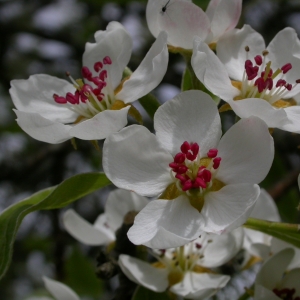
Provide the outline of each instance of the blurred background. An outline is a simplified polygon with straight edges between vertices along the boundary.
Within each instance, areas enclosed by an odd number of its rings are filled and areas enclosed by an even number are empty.
[[[75,174],[92,171],[101,171],[101,151],[96,151],[91,143],[77,140],[78,150],[74,150],[69,141],[56,145],[52,145],[33,140],[16,125],[12,102],[8,93],[11,79],[27,79],[31,74],[44,73],[64,78],[65,71],[69,71],[75,78],[80,78],[81,59],[86,41],[93,41],[93,35],[98,30],[104,30],[110,21],[119,21],[126,27],[133,40],[133,52],[129,66],[133,70],[137,67],[154,40],[147,27],[145,16],[146,1],[120,0],[116,1],[98,0],[0,0],[0,198],[0,211],[39,190],[54,185]],[[33,212],[24,219],[16,239],[12,263],[8,272],[0,284],[0,300],[22,300],[34,295],[46,295],[41,277],[43,274],[69,284],[83,299],[110,299],[117,281],[107,282],[101,281],[94,275],[98,248],[81,245],[64,231],[61,222],[62,210]],[[262,184],[274,198],[284,221],[289,222],[300,222],[299,213],[296,209],[299,203],[299,191],[297,180],[300,168],[300,136],[275,129],[276,157],[270,174]],[[249,24],[264,36],[267,44],[277,32],[287,26],[293,27],[300,35],[300,0],[285,0],[244,0],[242,16],[238,27],[245,23]],[[163,81],[154,92],[161,103],[171,98],[180,91],[181,76],[185,66],[180,55],[171,54],[168,71]],[[72,205],[79,214],[92,223],[101,212],[111,186],[78,201]],[[227,113],[222,118],[225,127],[231,126],[233,116]],[[222,295],[223,299],[235,299],[240,292],[231,287],[231,296]],[[205,9],[209,1],[199,0],[193,2]]]

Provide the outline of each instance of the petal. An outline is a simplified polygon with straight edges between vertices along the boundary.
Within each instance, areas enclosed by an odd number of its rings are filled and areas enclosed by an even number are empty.
[[[9,91],[15,106],[18,110],[30,113],[37,113],[46,119],[48,119],[54,122],[69,123],[74,122],[79,115],[68,109],[65,105],[56,103],[53,98],[53,94],[57,94],[64,97],[69,92],[74,93],[75,89],[73,85],[67,81],[51,76],[44,74],[31,75],[28,80],[11,80],[11,87]]]
[[[222,63],[224,64],[229,75],[232,79],[241,81],[243,76],[245,66],[244,66],[246,59],[254,60],[252,59],[257,55],[261,55],[262,51],[265,50],[265,43],[263,37],[248,25],[244,25],[243,29],[236,29],[231,31],[220,38],[217,44],[217,54]],[[249,52],[244,51],[246,46],[248,46],[250,50]]]
[[[70,288],[64,284],[60,282],[50,279],[44,276],[43,275],[43,280],[45,285],[47,289],[53,297],[55,297],[56,300],[80,300],[80,299],[76,293]]]
[[[256,243],[252,244],[251,244],[248,249],[245,249],[252,255],[256,257],[258,257],[262,259],[262,260],[266,260],[272,253],[270,247],[270,246],[261,243],[255,244]]]
[[[300,133],[300,106],[292,106],[284,109],[283,110],[285,111],[287,118],[289,122],[287,122],[277,127],[279,128],[283,130],[284,130],[296,133]]]
[[[29,135],[35,139],[48,143],[55,144],[63,142],[71,138],[70,133],[69,133],[72,126],[59,123],[47,119],[36,113],[25,112],[17,110],[14,110],[17,116],[16,120],[20,127]]]
[[[260,285],[258,285],[255,287],[255,291],[254,300],[267,300],[265,299],[272,300],[281,300],[281,298],[280,298],[274,294],[274,292]]]
[[[199,228],[203,221],[198,211],[190,205],[189,200],[184,196],[180,196],[173,200],[152,200],[135,218],[134,224],[128,232],[128,236],[131,242],[135,244],[143,244],[152,248],[163,249],[177,247],[183,245],[196,238],[200,235],[201,231]]]
[[[160,11],[158,17],[157,16],[160,29],[167,32],[168,36],[168,44],[176,47],[180,47],[186,49],[192,49],[194,36],[198,36],[200,39],[204,40],[209,32],[210,23],[208,18],[201,8],[192,3],[193,2],[178,0],[171,0],[167,6],[165,12]]]
[[[273,198],[263,189],[261,189],[260,194],[255,205],[250,217],[258,219],[266,220],[276,222],[280,222],[281,220],[278,209]]]
[[[294,268],[299,268],[300,266],[300,249],[296,247],[291,244],[279,239],[272,237],[271,244],[271,251],[272,253],[276,253],[282,250],[287,248],[291,248],[294,250],[295,254],[292,260],[289,264],[287,268],[289,270],[293,269]]]
[[[201,91],[196,91],[192,90],[190,91],[182,92],[174,98],[158,108],[154,117],[154,124],[157,138],[161,144],[174,156],[180,151],[180,147],[184,141],[193,142],[197,142],[200,147],[201,154],[205,156],[209,149],[216,147],[221,137],[221,122],[217,107],[209,95]]]
[[[118,189],[111,192],[108,197],[107,201],[105,205],[105,213],[109,227],[116,231],[123,223],[124,216],[130,211],[134,211],[138,212],[144,208],[147,205],[148,201],[145,197],[136,194],[136,193],[126,190]]]
[[[170,174],[170,170],[169,163],[173,161],[173,157],[159,144],[155,136],[148,131],[144,126],[133,125],[125,128],[118,133],[109,136],[104,143],[103,150],[103,168],[108,178],[118,187],[133,191],[144,196],[155,196],[161,193],[172,181]]]
[[[97,140],[104,139],[113,133],[117,132],[121,129],[126,126],[127,122],[127,117],[128,111],[130,107],[128,106],[118,110],[106,110],[97,114],[92,118],[79,123],[74,126],[69,132],[70,135],[84,140]]]
[[[205,86],[211,92],[224,100],[231,99],[240,94],[240,91],[234,87],[232,85],[225,67],[218,58],[215,54],[205,43],[198,39],[194,39],[194,44],[193,53],[191,63],[197,77]]]
[[[209,192],[205,197],[204,205],[201,213],[205,219],[205,227],[201,229],[207,232],[220,233],[228,232],[242,225],[248,218],[259,195],[260,190],[258,185],[248,184],[234,184],[232,185],[227,185],[217,192]]]
[[[226,234],[219,235],[211,233],[212,234],[206,234],[206,240],[209,240],[209,242],[205,248],[203,253],[203,257],[200,261],[201,266],[209,268],[213,268],[218,267],[226,263],[240,251],[242,246],[244,234],[243,233],[243,229],[244,228],[240,227]],[[199,244],[204,244],[205,241],[200,241]],[[202,234],[201,237],[202,238],[204,234]]]
[[[256,279],[255,286],[255,290],[257,285],[261,285],[266,288],[272,290],[273,290],[282,279],[282,277],[288,265],[292,259],[294,255],[294,253],[293,249],[286,249],[269,258],[264,264],[261,269],[258,273]]]
[[[86,43],[85,50],[83,57],[83,66],[88,67],[94,76],[97,75],[94,69],[94,64],[99,61],[102,61],[104,57],[108,56],[112,59],[112,63],[107,69],[108,73],[108,77],[113,89],[117,87],[121,81],[122,77],[122,73],[124,69],[127,65],[130,58],[131,53],[132,49],[132,42],[131,38],[128,33],[122,25],[116,22],[112,22],[107,26],[107,30],[105,32],[101,31],[95,34],[96,39],[96,43]]]
[[[297,268],[290,271],[284,276],[280,286],[280,288],[284,288],[295,289],[296,291],[293,297],[300,296],[300,288],[299,284],[300,272],[300,268]]]
[[[270,128],[284,128],[291,125],[286,112],[285,109],[279,109],[274,107],[268,102],[258,98],[248,98],[240,101],[227,100],[234,112],[241,118],[248,118],[252,116],[258,117],[264,121]]]
[[[110,229],[110,234],[106,234],[107,229],[103,227],[103,231],[99,226],[97,228],[93,226],[80,216],[71,208],[64,213],[63,218],[63,222],[64,226],[68,233],[72,235],[76,239],[82,243],[93,246],[98,245],[104,245],[114,240],[112,237],[114,234]]]
[[[170,291],[178,295],[188,299],[206,299],[210,297],[216,293],[220,289],[226,286],[226,285],[230,279],[230,276],[220,275],[215,274],[203,273],[199,274],[194,272],[187,272],[184,277],[183,281],[171,287]]]
[[[216,176],[218,179],[225,183],[258,183],[263,180],[268,173],[273,161],[274,153],[274,143],[266,125],[262,120],[256,117],[252,117],[250,118],[241,120],[229,129],[222,138],[218,146],[219,153],[218,154],[222,159],[221,163]]]
[[[300,61],[299,57],[300,49],[300,42],[297,35],[295,29],[291,28],[286,28],[277,33],[277,34],[270,43],[267,48],[269,52],[268,58],[272,61],[272,66],[273,70],[281,67],[287,63],[292,63],[292,69],[288,71],[285,75],[284,79],[289,83],[294,84],[296,80],[300,78],[299,70],[300,68]],[[283,98],[290,98],[294,96],[300,92],[300,85],[298,84]]]
[[[229,31],[234,28],[237,24],[239,20],[241,14],[242,4],[242,0],[225,0],[221,1],[210,1],[208,9],[206,13],[209,17],[211,21],[211,26],[212,36],[213,36],[210,42],[216,42],[225,32]],[[215,6],[213,11],[212,6]],[[218,4],[215,2],[219,2]]]
[[[132,48],[132,40],[130,36],[124,26],[120,23],[115,21],[111,21],[107,26],[105,31],[100,31],[102,30],[97,31],[94,36],[95,38],[96,43],[99,43],[106,39],[108,40],[105,42],[111,42],[113,47],[115,44],[113,43],[121,43],[122,48],[118,49],[112,49],[119,55],[116,55],[118,59],[118,61],[122,69],[126,67],[129,62],[131,56]],[[118,42],[117,39],[121,39]],[[114,41],[111,40],[116,40]]]
[[[132,74],[129,79],[125,81],[121,90],[117,95],[116,93],[116,98],[121,100],[125,103],[130,103],[138,99],[152,91],[162,80],[166,72],[168,64],[168,55],[167,40],[167,36],[165,32],[161,32],[141,63],[137,69]]]
[[[173,0],[167,1],[169,0],[150,0],[147,2],[146,13],[146,18],[148,27],[150,31],[154,37],[157,37],[158,35],[162,30],[161,28],[158,20],[160,15],[164,12],[162,10],[165,6],[167,10],[169,6],[173,1]],[[185,1],[192,2],[191,0],[187,0]]]
[[[151,265],[150,264],[136,258],[127,255],[121,254],[119,257],[119,265],[122,270],[127,277],[134,282],[156,292],[162,292],[166,290],[168,286],[168,270],[165,268],[156,268]]]

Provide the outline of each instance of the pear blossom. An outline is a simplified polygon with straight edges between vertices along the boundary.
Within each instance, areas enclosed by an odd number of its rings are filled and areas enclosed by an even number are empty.
[[[128,232],[129,239],[135,244],[143,244],[152,248],[168,248],[183,245],[199,236],[203,231],[217,233],[223,233],[231,230],[243,224],[249,216],[259,194],[260,190],[257,184],[265,177],[270,168],[274,156],[273,141],[264,122],[255,117],[242,120],[230,128],[221,139],[221,123],[217,108],[209,95],[200,91],[190,90],[182,93],[162,105],[157,111],[154,117],[155,135],[143,126],[133,125],[123,129],[118,133],[113,134],[105,141],[103,151],[103,168],[108,178],[118,187],[133,191],[144,196],[156,196],[160,195],[160,199],[151,201],[135,218],[134,224]]]
[[[148,263],[126,255],[120,255],[119,260],[119,265],[127,277],[138,284],[156,292],[162,292],[168,289],[173,293],[179,296],[189,299],[205,299],[215,294],[218,290],[226,285],[230,278],[229,276],[217,274],[215,269],[227,262],[240,250],[243,238],[243,232],[242,228],[238,228],[230,233],[222,235],[209,234],[203,233],[200,238],[184,246],[178,248],[158,250],[152,250],[151,253],[157,261],[151,265]]]
[[[132,40],[123,26],[117,22],[110,22],[105,31],[96,31],[95,36],[96,43],[87,43],[83,56],[82,79],[74,80],[68,72],[67,74],[71,82],[44,74],[31,75],[28,80],[12,80],[10,93],[16,109],[17,121],[22,129],[35,139],[53,144],[62,142],[74,137],[86,140],[104,139],[111,133],[119,130],[127,124],[127,114],[132,102],[147,94],[160,83],[166,71],[168,63],[168,52],[166,43],[167,37],[165,31],[159,35],[140,65],[130,77],[122,80],[122,74],[130,59],[132,48]]]
[[[157,37],[161,31],[166,31],[168,34],[168,44],[174,47],[188,49],[192,49],[194,36],[200,37],[205,43],[210,44],[213,48],[220,37],[234,28],[237,24],[241,14],[242,2],[241,0],[211,0],[208,5],[206,12],[205,12],[199,7],[188,0],[148,0],[146,11],[146,17],[149,29],[153,36]]]
[[[250,254],[255,257],[265,259],[271,255],[271,246],[272,236],[252,229],[244,228],[244,241],[243,248]],[[260,193],[250,217],[253,218],[271,221],[276,222],[280,222],[281,220],[277,207],[272,197],[263,189],[261,189]]]
[[[246,228],[244,228],[244,239],[243,248],[247,251],[246,256],[244,263],[245,268],[260,260],[265,260],[269,257],[287,248],[292,248],[294,251],[294,256],[292,260],[288,266],[289,269],[293,268],[300,267],[300,249],[296,247],[291,244],[284,241],[271,236],[262,232]],[[268,193],[262,188],[261,191],[250,217],[258,219],[266,220],[276,222],[282,222],[276,205],[274,201]],[[300,189],[300,176],[298,176],[298,184]]]
[[[271,257],[266,261],[257,275],[255,285],[255,289],[254,300],[279,300],[283,299],[288,300],[300,300],[300,287],[299,283],[300,273],[300,268],[296,268],[291,270],[287,270],[288,265],[292,259],[294,255],[293,249],[285,249]]]
[[[195,39],[193,53],[191,62],[196,75],[209,91],[226,101],[237,115],[241,118],[247,118],[255,115],[265,121],[270,128],[279,128],[283,130],[300,133],[300,107],[293,97],[300,93],[300,71],[300,43],[294,28],[285,28],[277,34],[267,47],[261,35],[255,31],[250,26],[246,25],[241,29],[235,29],[221,38],[217,45],[217,56],[210,50],[206,44],[199,39]]]
[[[111,192],[108,197],[105,207],[105,212],[98,217],[93,225],[89,223],[80,216],[72,209],[68,209],[63,216],[63,223],[66,230],[76,239],[85,244],[94,246],[97,245],[106,245],[116,240],[115,232],[121,227],[124,217],[128,212],[133,211],[138,212],[145,207],[148,201],[145,197],[136,194],[132,192],[120,189],[118,189]]]

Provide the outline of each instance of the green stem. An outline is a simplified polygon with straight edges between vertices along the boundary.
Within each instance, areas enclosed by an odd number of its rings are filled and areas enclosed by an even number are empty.
[[[249,218],[244,225],[244,227],[251,229],[263,231],[264,230],[272,230],[283,233],[293,233],[300,234],[300,224],[294,224],[284,223],[274,222],[263,220],[256,219],[252,218]]]

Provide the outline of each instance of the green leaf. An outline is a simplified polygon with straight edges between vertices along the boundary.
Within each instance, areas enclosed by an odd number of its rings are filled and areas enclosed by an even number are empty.
[[[154,292],[145,288],[146,287],[138,286],[135,291],[134,296],[133,294],[132,300],[154,300],[152,299],[159,300],[170,300],[170,298],[167,293],[168,292],[158,293]]]
[[[88,173],[76,175],[64,181],[57,186],[48,188],[38,192],[27,198],[17,203],[12,205],[2,212],[0,216],[0,279],[4,276],[9,266],[12,257],[13,245],[17,231],[24,217],[31,212],[39,210],[45,210],[61,208],[84,196],[93,192],[100,188],[106,186],[111,183],[103,173]]]
[[[245,224],[244,223],[244,227],[255,230],[268,234],[275,237],[292,244],[297,247],[300,248],[300,224],[293,224],[274,222],[249,218]]]

